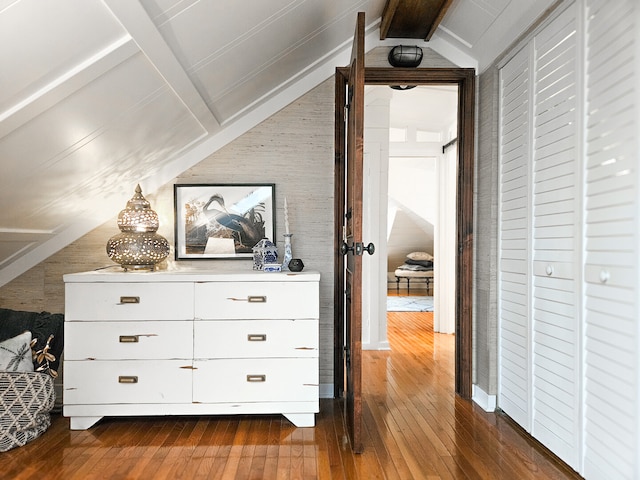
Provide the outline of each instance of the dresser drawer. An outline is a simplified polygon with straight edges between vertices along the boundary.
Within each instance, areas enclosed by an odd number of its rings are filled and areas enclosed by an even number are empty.
[[[65,359],[72,360],[97,359],[101,360],[136,359],[191,359],[193,355],[193,321],[148,321],[80,322],[66,321],[65,326]]]
[[[195,284],[195,317],[201,319],[274,319],[319,318],[319,307],[318,303],[319,289],[318,282],[206,282]]]
[[[192,368],[190,360],[127,360],[123,361],[64,361],[64,405],[93,404],[134,404],[191,403]]]
[[[218,320],[196,321],[194,325],[194,357],[203,359],[212,358],[245,358],[268,357],[318,357],[318,320]]]
[[[268,358],[270,359],[194,360],[193,402],[210,403],[224,403],[306,401],[317,401],[319,396],[318,358],[280,359]]]
[[[94,320],[177,320],[193,318],[193,284],[184,282],[158,282],[156,283],[66,283],[66,292],[65,318],[69,320],[89,321]]]

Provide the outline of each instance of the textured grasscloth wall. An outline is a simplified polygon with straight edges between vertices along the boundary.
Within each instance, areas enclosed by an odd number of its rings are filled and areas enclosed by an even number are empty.
[[[496,278],[497,266],[497,224],[498,134],[498,100],[497,91],[498,73],[496,68],[490,68],[480,75],[478,83],[478,137],[476,179],[474,245],[476,251],[475,274],[475,287],[476,297],[474,323],[475,354],[474,359],[474,383],[486,393],[492,395],[497,393],[497,286]]]
[[[284,228],[283,201],[287,196],[294,256],[304,259],[306,268],[320,271],[322,275],[320,289],[320,381],[324,384],[333,383],[333,176],[334,166],[333,143],[334,82],[332,77],[231,143],[202,161],[156,192],[146,192],[143,179],[130,178],[132,196],[136,183],[140,181],[144,194],[161,218],[160,233],[173,242],[173,183],[248,183],[263,182],[276,184],[276,223],[277,243],[281,247]],[[64,288],[62,274],[89,270],[113,264],[104,252],[108,238],[118,232],[115,218],[91,232],[0,289],[0,306],[13,309],[64,312]],[[192,263],[202,268],[204,264],[214,270],[224,263],[242,269],[251,269],[252,264],[249,260],[233,261],[201,261]],[[166,266],[171,268],[192,262],[172,262]]]

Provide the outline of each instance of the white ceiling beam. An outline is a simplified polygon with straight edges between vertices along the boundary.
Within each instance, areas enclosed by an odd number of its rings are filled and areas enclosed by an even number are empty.
[[[116,18],[132,37],[139,47],[166,82],[208,133],[216,132],[220,127],[220,122],[215,117],[171,49],[162,36],[144,8],[138,0],[103,0]]]

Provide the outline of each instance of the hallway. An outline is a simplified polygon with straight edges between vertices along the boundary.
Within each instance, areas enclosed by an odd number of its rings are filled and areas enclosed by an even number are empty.
[[[558,463],[533,441],[528,440],[510,420],[500,415],[487,413],[471,402],[460,399],[454,392],[454,335],[433,334],[433,312],[388,312],[388,334],[392,351],[364,351],[363,368],[365,456],[373,451],[387,478],[470,479],[558,479],[581,478],[574,472]]]

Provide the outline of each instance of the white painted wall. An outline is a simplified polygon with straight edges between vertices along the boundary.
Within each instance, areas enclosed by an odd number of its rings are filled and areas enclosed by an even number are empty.
[[[457,156],[458,152],[457,145],[448,148],[437,164],[437,176],[438,180],[436,186],[438,199],[437,210],[436,231],[434,243],[434,293],[434,332],[449,334],[455,333],[456,303],[456,253],[457,211],[456,199],[457,187]],[[454,127],[447,137],[448,138],[455,138],[456,129]]]
[[[362,324],[362,348],[366,350],[380,350],[389,349],[387,334],[386,307],[387,231],[387,209],[389,158],[389,104],[391,97],[391,88],[377,88],[367,91],[365,111],[364,154],[363,221],[363,243],[373,242],[376,248],[375,254],[371,256],[365,253],[363,257]]]

